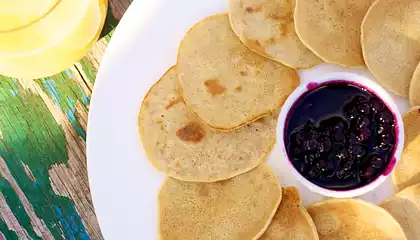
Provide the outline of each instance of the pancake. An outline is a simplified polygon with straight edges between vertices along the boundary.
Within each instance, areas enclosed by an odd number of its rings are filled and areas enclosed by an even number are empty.
[[[217,239],[234,240],[250,240],[257,239],[266,229],[274,215],[280,203],[282,196],[282,191],[278,179],[267,165],[262,164],[251,171],[227,180],[211,183],[193,183],[180,181],[169,177],[163,185],[159,194],[159,232],[161,240],[171,240],[175,239],[190,240],[213,240]]]
[[[393,180],[396,187],[398,191],[415,184],[420,183],[420,107],[414,107],[407,112],[403,117],[405,138],[404,141],[404,147],[402,155],[393,173]]]
[[[217,131],[200,122],[189,110],[183,101],[178,89],[178,85],[175,67],[173,67],[150,89],[143,102],[138,118],[140,136],[146,153],[150,162],[159,170],[171,177],[186,181],[210,182],[227,179],[250,170],[262,163],[276,142],[276,129],[278,112],[242,128],[229,132],[223,132]]]
[[[406,239],[403,230],[396,220],[385,210],[375,205],[359,199],[330,199],[310,205],[307,209],[315,224],[319,235],[320,240],[341,240],[345,239],[358,240],[402,240]]]
[[[298,191],[295,187],[290,187],[282,189],[283,195],[282,200],[278,209],[275,215],[266,231],[259,240],[318,240],[318,236],[316,228],[310,216],[304,207]]]
[[[403,229],[408,240],[416,240],[420,239],[420,184],[415,185],[405,189],[393,197],[381,203],[381,207],[385,209],[399,222]]]
[[[296,33],[294,28],[293,13],[295,0],[230,0],[229,15],[233,31],[237,34],[241,41],[252,50],[264,56],[282,63],[292,68],[308,68],[323,62],[313,53],[301,42]]]
[[[363,52],[366,64],[368,68],[382,85],[391,91],[399,95],[407,97],[409,94],[409,85],[414,72],[420,60],[420,28],[417,27],[420,23],[420,1],[416,0],[381,0],[375,2],[368,11],[362,24],[362,38]]]
[[[337,64],[348,67],[360,67],[364,66],[364,62],[360,42],[360,25],[366,12],[374,0],[311,0],[297,0],[295,11],[295,27],[297,34],[303,43],[323,60],[328,63]]]
[[[411,106],[420,106],[420,63],[416,68],[416,70],[415,70],[410,83],[409,92],[409,98]]]
[[[178,52],[177,69],[183,97],[186,103],[201,121],[213,128],[220,130],[233,130],[278,110],[283,104],[288,96],[299,84],[299,77],[295,70],[289,68],[280,63],[268,59],[250,50],[240,41],[231,28],[227,14],[210,16],[198,23],[187,33],[180,46]]]

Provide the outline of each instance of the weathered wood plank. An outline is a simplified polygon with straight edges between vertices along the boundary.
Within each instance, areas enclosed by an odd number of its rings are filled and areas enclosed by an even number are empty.
[[[0,76],[0,240],[5,239],[103,239],[95,215],[89,190],[86,165],[85,144],[87,117],[91,93],[98,67],[111,35],[107,35],[96,44],[88,55],[73,67],[63,73],[47,78],[35,80],[18,80]],[[109,12],[103,34],[110,33],[132,0],[111,0]]]

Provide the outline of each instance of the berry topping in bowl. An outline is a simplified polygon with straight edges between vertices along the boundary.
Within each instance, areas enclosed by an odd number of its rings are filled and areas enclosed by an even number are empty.
[[[368,90],[346,81],[334,81],[310,90],[300,97],[289,111],[286,123],[284,135],[287,154],[294,167],[304,177],[313,183],[321,187],[333,190],[349,190],[363,186],[373,181],[385,171],[393,156],[396,140],[395,117],[387,105],[379,98]]]

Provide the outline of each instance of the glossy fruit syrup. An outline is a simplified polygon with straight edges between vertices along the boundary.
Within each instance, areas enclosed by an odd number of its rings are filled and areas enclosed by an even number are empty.
[[[396,140],[395,118],[392,112],[380,98],[363,88],[344,81],[336,81],[313,89],[304,94],[295,104],[289,112],[284,136],[289,159],[297,170],[308,180],[321,187],[334,190],[344,190],[355,189],[373,181],[385,171],[393,156]]]

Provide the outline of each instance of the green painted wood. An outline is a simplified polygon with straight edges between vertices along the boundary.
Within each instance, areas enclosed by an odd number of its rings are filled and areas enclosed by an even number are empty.
[[[81,238],[87,235],[72,202],[67,198],[55,194],[50,183],[48,171],[53,164],[65,164],[68,159],[64,134],[61,128],[51,115],[40,97],[20,86],[18,81],[2,77],[0,81],[0,92],[2,101],[0,105],[0,128],[2,132],[2,140],[0,144],[0,154],[4,160],[6,167],[32,205],[37,216],[43,220],[55,239],[75,238],[71,225],[74,225],[75,233]],[[21,199],[15,197],[15,192],[8,188],[2,188],[1,192],[5,196],[6,201],[21,225],[32,239],[41,239],[34,232],[26,214],[18,211],[18,204],[22,205]],[[27,165],[33,174],[34,179],[29,178],[23,164]]]
[[[32,80],[21,80],[0,76],[0,239],[103,239],[94,212],[87,180],[85,145],[87,118],[91,93],[97,71],[104,49],[111,38],[112,32],[131,0],[110,0],[110,7],[102,34],[102,38],[90,53],[72,68],[61,73],[47,78]]]

